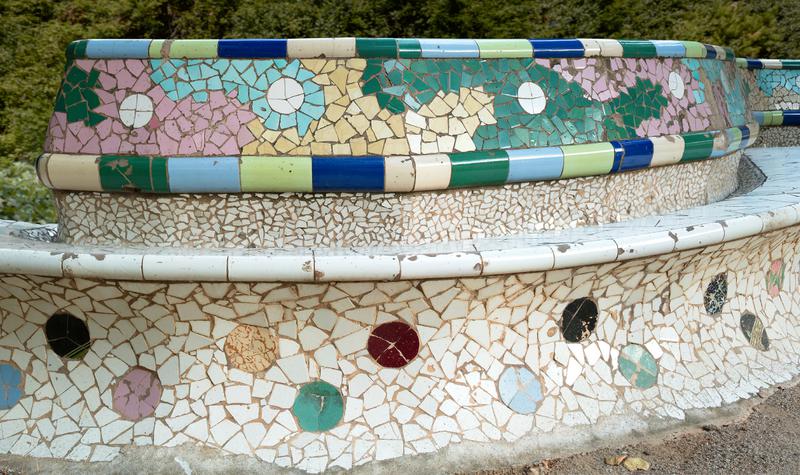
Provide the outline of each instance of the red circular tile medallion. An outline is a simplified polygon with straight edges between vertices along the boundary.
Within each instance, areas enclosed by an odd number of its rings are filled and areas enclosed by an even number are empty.
[[[399,368],[405,366],[419,353],[419,339],[416,331],[410,326],[404,322],[396,321],[382,324],[374,328],[367,345],[370,354],[378,364],[384,367],[393,368]]]

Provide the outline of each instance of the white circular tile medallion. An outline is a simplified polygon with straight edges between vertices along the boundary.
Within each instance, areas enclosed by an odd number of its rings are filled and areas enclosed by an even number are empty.
[[[153,113],[153,102],[148,96],[141,94],[135,94],[126,97],[119,106],[119,117],[123,124],[129,127],[137,128],[146,125],[150,120]]]
[[[540,86],[532,82],[524,82],[519,87],[517,93],[517,99],[521,107],[529,114],[537,114],[543,111],[547,102],[544,92]]]
[[[674,72],[670,72],[668,79],[669,88],[674,97],[681,99],[684,97],[685,91],[685,85],[683,80],[677,72],[673,71]]]
[[[292,78],[283,77],[268,87],[267,100],[272,110],[281,114],[290,114],[300,109],[305,99],[305,95],[301,84]]]

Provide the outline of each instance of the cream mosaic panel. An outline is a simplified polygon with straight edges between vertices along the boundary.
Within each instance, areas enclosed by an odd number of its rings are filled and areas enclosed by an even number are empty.
[[[544,437],[556,427],[595,424],[604,416],[624,414],[683,419],[687,409],[719,406],[752,396],[760,389],[792,378],[800,363],[800,295],[797,291],[800,226],[722,245],[629,262],[502,277],[345,284],[241,284],[109,282],[10,275],[0,276],[0,362],[12,362],[25,373],[23,397],[12,409],[0,412],[0,453],[97,461],[111,460],[131,445],[169,447],[190,443],[314,472],[336,467],[348,468],[373,461],[431,452],[462,441],[509,443],[524,437]],[[344,397],[344,417],[336,427],[324,433],[301,432],[290,408],[300,385],[319,378],[337,387]],[[164,393],[154,415],[138,422],[123,420],[112,408],[112,387],[135,365],[157,371]],[[421,344],[418,356],[403,369],[380,368],[369,356],[366,346],[371,329],[382,322],[404,320],[417,329]],[[254,374],[232,368],[224,350],[226,339],[240,323],[262,327],[278,338],[275,364]],[[50,314],[63,309],[88,322],[94,342],[83,361],[63,361],[48,349],[42,327]],[[541,384],[543,397],[532,415],[517,414],[500,402],[497,378],[506,367],[529,367]],[[589,295],[598,303],[599,315],[596,330],[582,343],[566,344],[558,328],[561,312],[571,300]],[[619,350],[629,343],[643,344],[659,365],[657,384],[646,391],[632,386],[617,369]],[[727,271],[728,299],[720,314],[710,316],[704,311],[704,291],[711,278]],[[762,320],[771,343],[767,352],[752,348],[740,330],[740,316],[749,310]],[[787,275],[779,291],[770,296],[767,273],[773,260],[783,258]]]
[[[158,195],[54,192],[59,214],[59,239],[71,243],[115,245],[296,248],[316,246],[333,247],[424,243],[518,234],[614,222],[687,208],[721,200],[736,189],[738,164],[741,152],[723,158],[612,175],[545,182],[408,194],[296,194]]]

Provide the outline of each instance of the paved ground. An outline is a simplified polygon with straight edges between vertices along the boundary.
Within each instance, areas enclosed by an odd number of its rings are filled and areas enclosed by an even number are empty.
[[[520,475],[549,474],[630,473],[622,466],[609,466],[604,463],[605,457],[624,454],[645,459],[652,465],[648,474],[795,474],[800,473],[800,384],[793,387],[779,389],[754,408],[746,419],[719,426],[708,425],[676,437],[631,445],[616,449],[603,449],[560,459],[542,461],[534,464],[493,471],[476,472],[472,475]]]
[[[735,419],[694,429],[684,429],[682,435],[659,439],[650,438],[639,443],[616,449],[603,449],[559,459],[540,461],[521,461],[520,465],[492,471],[472,472],[468,475],[512,475],[628,473],[625,468],[605,465],[604,457],[623,454],[644,458],[652,464],[648,474],[730,474],[737,473],[800,474],[800,384],[784,388],[779,387],[770,395],[754,402],[761,402],[756,405],[748,403],[751,408]],[[143,465],[136,469],[104,465],[87,466],[79,464],[0,456],[0,475],[56,474],[73,473],[142,473]],[[194,473],[264,473],[263,467],[246,463],[238,465],[233,460],[208,456],[201,465],[206,467]],[[157,460],[158,469],[146,472],[171,474],[184,472],[170,460]]]

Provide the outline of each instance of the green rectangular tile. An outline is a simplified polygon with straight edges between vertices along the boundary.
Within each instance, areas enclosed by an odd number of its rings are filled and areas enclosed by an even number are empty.
[[[521,39],[478,39],[477,42],[479,50],[479,54],[481,58],[510,58],[514,57],[525,58],[529,58],[533,57],[533,47],[529,40]]]
[[[151,157],[116,155],[105,155],[100,158],[99,166],[100,182],[104,191],[120,191],[165,193],[169,191],[168,182],[166,157],[154,157],[151,161]]]
[[[370,58],[374,57],[381,58],[392,58],[397,57],[397,41],[393,38],[356,38],[356,50],[359,57],[366,58]]]
[[[702,43],[693,41],[680,41],[686,49],[686,57],[691,58],[705,58],[707,53],[705,47]]]
[[[780,61],[782,61],[782,65],[783,69],[800,69],[800,60],[796,59],[784,59]]]
[[[240,180],[242,192],[309,192],[313,191],[312,170],[312,162],[311,157],[292,156],[286,157],[276,157],[242,156],[240,167]]]
[[[421,49],[420,44],[418,39],[408,39],[404,38],[402,39],[397,39],[397,48],[398,54],[400,58],[421,58]]]
[[[169,47],[169,58],[216,58],[218,54],[218,40],[174,40]]]
[[[710,156],[713,150],[714,138],[714,134],[705,132],[692,133],[682,134],[685,146],[681,161],[682,162],[706,159]]]
[[[149,191],[156,193],[169,193],[170,191],[169,187],[167,159],[166,157],[153,157],[150,161],[150,175],[151,183]]]
[[[614,147],[608,142],[602,143],[560,146],[564,155],[564,164],[561,178],[567,178],[607,174],[611,171],[614,161]]]
[[[623,50],[623,56],[633,58],[649,58],[656,57],[657,55],[656,47],[652,42],[644,40],[619,40],[619,42],[622,46]]]
[[[504,184],[507,180],[509,169],[509,163],[508,154],[502,150],[489,150],[448,154],[451,163],[450,188],[482,185],[491,185]]]
[[[162,48],[167,40],[152,40],[149,46],[148,51],[148,56],[151,58],[162,58]]]

